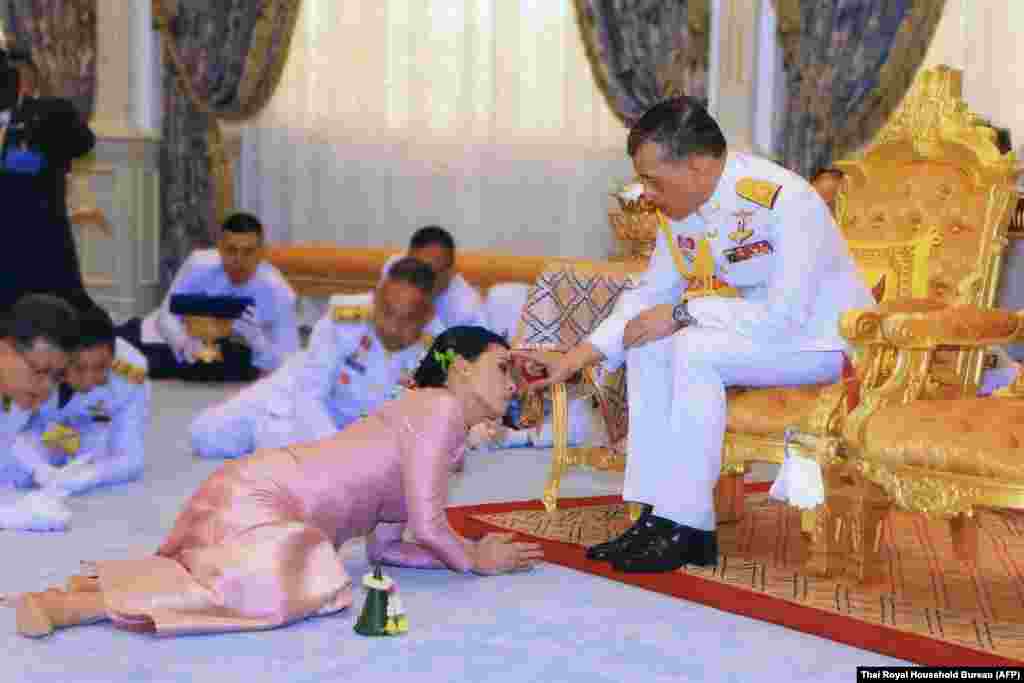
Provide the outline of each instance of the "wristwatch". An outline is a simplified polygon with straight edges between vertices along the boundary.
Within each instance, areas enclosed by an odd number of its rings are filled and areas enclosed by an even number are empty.
[[[693,326],[697,324],[697,319],[689,313],[687,303],[685,300],[674,306],[672,310],[672,319],[681,327]]]

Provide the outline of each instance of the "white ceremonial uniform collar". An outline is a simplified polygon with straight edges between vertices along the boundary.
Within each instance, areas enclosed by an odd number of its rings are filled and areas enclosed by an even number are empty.
[[[705,222],[712,221],[729,199],[729,193],[735,185],[735,178],[738,172],[739,160],[735,153],[727,151],[722,173],[710,198],[698,208],[697,213]]]

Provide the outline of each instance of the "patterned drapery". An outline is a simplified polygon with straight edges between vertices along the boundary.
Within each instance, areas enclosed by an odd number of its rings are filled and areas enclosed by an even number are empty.
[[[896,107],[911,84],[928,48],[946,0],[774,0],[784,55],[788,101],[785,119],[775,146],[783,164],[797,172],[806,175],[856,151],[872,138]]]
[[[8,32],[9,48],[29,53],[41,74],[40,93],[68,98],[75,104],[81,114],[88,118],[93,112],[96,88],[96,57],[97,51],[96,0],[7,0]]]
[[[631,125],[651,106],[668,95],[685,94],[707,100],[708,43],[710,11],[709,0],[576,0],[577,18],[595,78],[612,108],[626,125]]]
[[[162,219],[161,274],[167,282],[192,250],[208,246],[215,242],[220,222],[233,203],[232,165],[225,151],[219,121],[243,121],[257,114],[273,94],[285,62],[302,0],[225,0],[217,3],[204,0],[153,0],[153,14],[165,48],[163,143],[161,151]]]

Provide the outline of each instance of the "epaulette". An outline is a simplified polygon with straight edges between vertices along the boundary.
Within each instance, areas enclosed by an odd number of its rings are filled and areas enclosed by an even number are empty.
[[[141,384],[146,380],[147,374],[146,370],[121,359],[115,359],[111,367],[112,371],[122,376],[129,381],[135,384]]]
[[[782,187],[781,185],[769,181],[756,179],[747,177],[739,180],[736,185],[736,191],[739,196],[761,206],[769,209],[773,208]]]
[[[334,322],[361,322],[369,320],[372,316],[372,308],[368,305],[334,305],[331,309],[331,317]]]

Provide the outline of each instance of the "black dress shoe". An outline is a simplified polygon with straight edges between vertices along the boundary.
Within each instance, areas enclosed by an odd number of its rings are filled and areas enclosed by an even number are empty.
[[[612,561],[613,569],[628,573],[652,573],[673,571],[687,564],[701,566],[713,566],[717,564],[717,538],[715,532],[695,529],[684,525],[676,525],[671,530],[648,536],[643,543],[635,544],[627,550],[616,555]]]
[[[649,505],[644,505],[642,513],[636,522],[620,536],[607,542],[586,548],[586,558],[592,560],[607,561],[635,543],[641,542],[651,534],[657,531],[667,530],[673,525],[670,521],[655,517],[651,513],[653,508]]]

